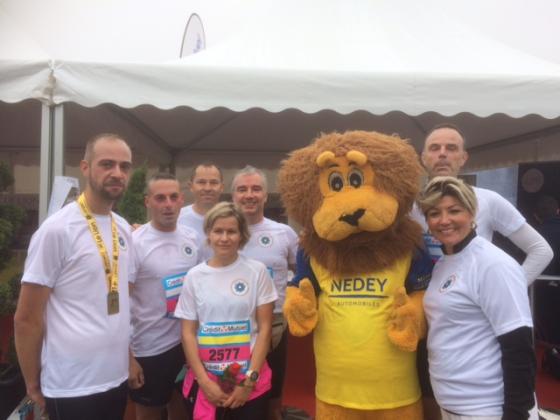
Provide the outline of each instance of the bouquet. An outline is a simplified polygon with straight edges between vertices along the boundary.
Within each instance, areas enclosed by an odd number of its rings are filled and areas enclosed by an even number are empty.
[[[222,391],[228,394],[232,393],[236,385],[238,385],[237,376],[241,369],[241,365],[235,362],[227,366],[222,375],[218,377],[219,379],[219,385]]]

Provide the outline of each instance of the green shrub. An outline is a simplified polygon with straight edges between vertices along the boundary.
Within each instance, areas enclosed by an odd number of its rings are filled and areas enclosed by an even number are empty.
[[[25,209],[16,205],[10,204],[0,205],[0,219],[4,219],[10,222],[12,226],[14,236],[18,232],[26,218],[27,214]]]
[[[0,161],[0,191],[4,191],[11,186],[14,182],[14,178],[9,167],[8,166],[5,162]]]
[[[145,224],[147,219],[146,209],[144,203],[144,195],[146,184],[147,167],[144,165],[133,171],[127,190],[118,204],[117,208],[119,214],[127,220],[131,224]]]
[[[4,249],[9,248],[14,234],[14,229],[12,223],[6,219],[0,218],[0,250]]]

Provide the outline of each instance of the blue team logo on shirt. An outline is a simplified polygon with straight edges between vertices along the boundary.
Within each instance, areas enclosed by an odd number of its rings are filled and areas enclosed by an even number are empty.
[[[271,236],[267,234],[263,234],[258,237],[258,242],[261,246],[265,247],[269,247],[271,246],[273,241]]]
[[[441,285],[439,289],[439,290],[441,293],[445,293],[452,288],[456,280],[456,276],[454,275],[452,275],[444,281]]]
[[[127,245],[123,237],[119,235],[118,239],[119,247],[122,249],[120,250],[126,251],[127,249]]]
[[[186,244],[185,243],[182,247],[182,250],[185,255],[190,258],[191,257],[194,255],[194,251],[192,247],[190,245]]]
[[[231,287],[233,293],[238,296],[242,296],[246,294],[249,288],[248,287],[248,283],[245,281],[240,279],[232,282]]]

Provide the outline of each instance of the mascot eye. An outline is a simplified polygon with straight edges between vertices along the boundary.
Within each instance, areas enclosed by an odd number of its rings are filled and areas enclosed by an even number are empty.
[[[344,182],[343,178],[341,174],[337,172],[334,172],[329,175],[329,187],[334,191],[339,191],[343,188],[344,184]]]
[[[350,185],[355,188],[359,188],[363,183],[363,175],[361,171],[357,169],[355,169],[349,174],[348,179]]]

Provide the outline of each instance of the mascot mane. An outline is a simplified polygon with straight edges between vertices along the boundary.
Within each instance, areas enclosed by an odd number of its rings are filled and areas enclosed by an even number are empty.
[[[374,271],[388,267],[398,259],[407,255],[417,247],[422,247],[421,227],[409,218],[409,213],[420,188],[416,181],[423,171],[416,153],[407,141],[395,136],[389,136],[375,132],[351,131],[352,132],[323,134],[310,145],[291,153],[289,159],[283,161],[279,174],[279,187],[288,215],[299,223],[304,229],[300,244],[306,253],[335,275],[346,275],[354,273]],[[375,188],[395,198],[398,203],[398,211],[394,223],[384,230],[377,232],[362,231],[336,241],[328,241],[318,236],[313,224],[313,217],[324,201],[319,186],[320,169],[315,163],[320,154],[326,151],[333,152],[336,157],[343,156],[352,150],[364,153],[375,174],[374,184]]]

